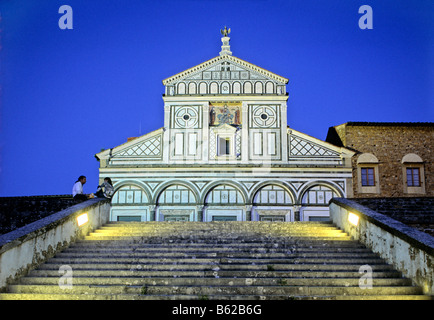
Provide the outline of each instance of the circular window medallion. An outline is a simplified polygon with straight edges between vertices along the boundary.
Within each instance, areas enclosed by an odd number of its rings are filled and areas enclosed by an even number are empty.
[[[199,116],[198,117],[198,112],[196,108],[188,106],[186,106],[178,109],[175,114],[175,121],[178,128],[188,128],[195,127],[198,122]]]
[[[277,118],[276,107],[274,106],[257,106],[254,110],[252,116],[254,124],[257,127],[271,127],[275,126]]]

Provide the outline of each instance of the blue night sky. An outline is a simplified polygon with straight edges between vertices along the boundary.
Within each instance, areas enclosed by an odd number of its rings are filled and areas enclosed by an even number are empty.
[[[130,137],[142,135],[163,126],[163,79],[217,56],[221,46],[220,30],[226,25],[231,28],[231,48],[233,55],[289,79],[288,124],[294,129],[324,140],[329,127],[350,121],[433,122],[434,116],[434,1],[370,0],[275,0],[196,1],[174,0],[142,1],[137,0],[89,1],[68,0],[58,1],[0,0],[1,74],[0,145],[0,196],[70,194],[78,175],[87,175],[84,193],[95,192],[98,182],[98,163],[94,155],[104,149],[120,145]],[[60,5],[69,4],[73,10],[73,30],[61,30],[58,25]],[[360,30],[358,23],[360,16],[358,10],[361,5],[370,5],[373,10],[373,30]]]

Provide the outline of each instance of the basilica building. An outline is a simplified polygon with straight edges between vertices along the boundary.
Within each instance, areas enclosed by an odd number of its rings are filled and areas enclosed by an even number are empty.
[[[163,80],[165,91],[163,96],[164,118],[163,127],[96,154],[100,164],[100,183],[106,176],[112,179],[115,190],[112,200],[111,221],[217,221],[225,220],[248,221],[302,221],[329,220],[328,202],[333,197],[351,197],[353,189],[351,159],[355,152],[317,139],[289,127],[287,118],[288,96],[286,89],[288,79],[231,55],[229,30],[225,28],[222,32],[222,46],[218,56]]]

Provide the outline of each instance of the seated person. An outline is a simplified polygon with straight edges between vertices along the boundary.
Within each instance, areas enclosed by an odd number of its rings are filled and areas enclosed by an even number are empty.
[[[85,194],[83,194],[83,186],[86,182],[86,177],[84,176],[80,176],[73,186],[72,194],[74,199],[80,201],[84,201],[90,199],[88,198],[93,198],[93,194],[89,195]]]
[[[103,180],[105,181],[99,186],[98,187],[96,194],[97,197],[104,198],[110,198],[113,196],[114,192],[114,190],[111,179],[107,177]]]

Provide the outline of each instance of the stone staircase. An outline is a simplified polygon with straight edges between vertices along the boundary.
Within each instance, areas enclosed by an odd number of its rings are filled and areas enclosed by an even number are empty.
[[[102,299],[125,300],[133,299],[152,300],[178,300],[197,299],[201,300],[302,299],[430,299],[422,294],[421,288],[413,286],[411,280],[402,278],[401,274],[369,250],[330,223],[324,222],[207,222],[112,222],[89,234],[84,240],[77,242],[19,280],[17,284],[8,286],[8,293],[0,294],[0,299]],[[359,273],[360,267],[367,265],[372,269],[372,288],[364,288],[366,273]]]

